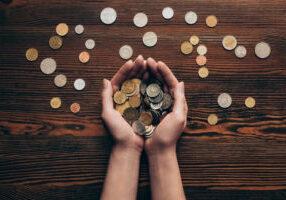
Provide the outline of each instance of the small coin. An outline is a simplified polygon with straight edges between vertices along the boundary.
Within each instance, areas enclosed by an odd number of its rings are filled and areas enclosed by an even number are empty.
[[[116,12],[113,8],[109,7],[104,8],[101,12],[100,17],[101,21],[105,24],[110,24],[114,23],[117,17],[117,13]]]
[[[143,44],[147,46],[148,47],[152,47],[156,45],[158,39],[156,33],[152,32],[146,32],[143,36]]]
[[[174,15],[174,10],[170,7],[166,7],[162,10],[162,14],[163,18],[167,19],[171,19]]]
[[[58,97],[53,97],[50,101],[50,105],[53,109],[57,109],[60,108],[61,104],[61,99]]]
[[[190,37],[190,43],[195,46],[196,45],[198,44],[200,40],[198,36],[194,35]]]
[[[133,21],[135,26],[138,27],[142,27],[146,26],[148,22],[148,18],[146,14],[141,12],[139,13],[138,13],[134,16]]]
[[[85,88],[85,84],[86,85],[84,80],[79,78],[80,79],[76,79],[74,82],[74,88],[77,90],[83,90]]]
[[[160,86],[157,84],[154,83],[147,86],[149,87],[146,88],[146,92],[149,97],[154,97],[158,96],[161,90]]]
[[[138,108],[141,104],[141,98],[137,96],[131,96],[133,97],[129,97],[129,102],[130,106],[134,108]]]
[[[207,47],[204,45],[199,45],[197,48],[197,53],[200,55],[205,55],[207,52]]]
[[[237,41],[235,37],[231,35],[228,35],[224,37],[222,41],[222,43],[223,47],[227,50],[233,50],[237,45]]]
[[[80,53],[79,56],[79,61],[82,63],[87,63],[90,59],[90,54],[88,52],[84,51]]]
[[[150,107],[155,110],[161,109],[162,105],[163,105],[163,101],[159,102],[161,103],[150,103]]]
[[[126,94],[120,91],[116,91],[113,97],[115,103],[118,104],[123,104],[126,100],[127,98]]]
[[[78,113],[80,110],[80,104],[75,102],[76,103],[71,104],[70,109],[72,113]]]
[[[232,100],[231,96],[227,93],[223,93],[219,95],[217,101],[219,106],[223,108],[227,108],[231,106],[232,102]]]
[[[204,78],[208,77],[209,73],[209,70],[205,67],[203,67],[199,69],[198,73],[201,78]]]
[[[140,115],[139,119],[143,124],[147,126],[151,125],[152,121],[153,121],[153,117],[151,112],[142,112]]]
[[[182,43],[181,46],[181,52],[186,55],[191,54],[193,50],[193,47],[191,43],[187,41],[186,41]]]
[[[210,16],[207,16],[206,20],[206,24],[207,26],[212,28],[216,26],[218,21],[216,16],[212,15],[208,15]]]
[[[122,116],[125,110],[126,109],[130,107],[129,101],[125,101],[125,103],[121,104],[116,104],[116,109]]]
[[[86,39],[85,46],[86,48],[90,50],[94,48],[95,46],[95,41],[92,39],[88,39],[87,41]]]
[[[166,110],[170,108],[173,102],[173,100],[170,94],[168,93],[164,93],[163,102],[162,107],[160,107],[164,110]]]
[[[146,131],[145,125],[139,120],[137,120],[132,123],[132,127],[133,131],[139,135],[144,135]]]
[[[190,11],[186,13],[185,16],[185,22],[188,24],[195,24],[196,23],[198,18],[196,13],[192,11]]]
[[[264,59],[270,56],[271,50],[271,48],[269,44],[265,42],[261,42],[257,44],[256,43],[255,50],[255,55],[259,58]]]
[[[124,119],[125,119],[129,122],[131,122],[136,121],[139,117],[139,113],[137,109],[130,107],[128,109],[127,107],[124,111],[123,115]]]
[[[26,59],[29,61],[33,61],[37,60],[38,56],[38,50],[34,48],[30,48],[26,50]]]
[[[122,46],[119,50],[119,54],[121,58],[126,60],[131,58],[133,54],[133,50],[131,46],[127,45]]]
[[[252,97],[248,97],[245,99],[245,103],[246,107],[251,108],[253,108],[255,106],[256,102],[254,98]]]
[[[46,58],[43,60],[42,61],[40,65],[40,68],[42,72],[42,73],[47,74],[51,74],[55,72],[57,66],[56,61],[52,58]]]
[[[58,87],[64,87],[66,85],[67,81],[67,77],[65,75],[61,74],[60,74],[56,76],[55,76],[54,80],[54,84]]]
[[[57,34],[61,36],[64,36],[68,33],[69,29],[68,25],[65,23],[61,23],[57,25],[56,30]]]
[[[121,91],[126,94],[130,94],[134,93],[134,92],[136,89],[136,84],[131,80],[127,80],[125,81],[124,81],[121,87]]]
[[[196,57],[196,63],[200,66],[202,66],[206,64],[207,60],[207,59],[204,55],[200,55]]]
[[[218,121],[218,118],[216,114],[210,114],[208,117],[208,123],[211,125],[216,125]]]
[[[49,44],[50,48],[55,49],[55,50],[61,48],[63,43],[63,41],[61,37],[57,36],[52,36],[49,40]]]
[[[84,32],[84,26],[80,24],[75,26],[75,30],[76,34],[80,35],[81,34]]]
[[[240,45],[236,47],[235,50],[235,54],[237,58],[242,58],[246,56],[247,52],[246,48],[244,46]]]

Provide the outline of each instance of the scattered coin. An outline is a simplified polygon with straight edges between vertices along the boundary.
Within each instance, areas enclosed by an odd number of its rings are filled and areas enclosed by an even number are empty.
[[[54,84],[58,87],[64,87],[66,85],[67,81],[67,77],[65,75],[61,74],[60,74],[56,76],[55,76],[54,80]]]
[[[38,56],[38,50],[34,48],[30,48],[26,50],[26,59],[29,61],[33,61],[37,60]]]
[[[138,108],[141,104],[141,100],[140,96],[132,96],[130,97],[129,98],[129,102],[130,106],[134,108]]]
[[[137,120],[132,123],[132,127],[133,131],[139,135],[144,135],[146,131],[146,129],[144,125],[140,120]]]
[[[201,78],[204,78],[208,77],[209,73],[209,70],[205,67],[203,67],[199,69],[198,73]]]
[[[79,61],[82,63],[87,63],[90,59],[90,54],[88,52],[84,51],[80,53],[79,56]]]
[[[185,22],[188,24],[195,24],[196,23],[198,18],[196,13],[192,11],[190,11],[186,13],[185,16]]]
[[[80,35],[81,34],[84,32],[84,26],[80,24],[75,26],[75,30],[76,34]]]
[[[113,24],[115,21],[117,17],[117,15],[116,11],[112,8],[111,7],[108,7],[104,8],[101,12],[100,17],[101,21],[105,24]]]
[[[218,21],[216,16],[212,15],[208,15],[210,16],[207,16],[206,20],[206,24],[207,26],[212,28],[216,26]]]
[[[70,109],[72,113],[78,113],[80,110],[80,104],[78,103],[73,103],[72,105],[71,103]]]
[[[219,95],[217,101],[219,106],[223,108],[227,108],[231,106],[232,102],[232,100],[231,96],[227,93],[223,93]]]
[[[85,88],[85,84],[86,85],[84,80],[82,79],[76,79],[74,82],[74,88],[77,90],[82,90]]]
[[[242,58],[246,56],[247,52],[246,48],[244,46],[240,45],[236,47],[235,50],[235,54],[237,58]]]
[[[186,55],[191,54],[193,50],[193,47],[191,43],[187,41],[186,41],[182,43],[181,46],[181,52]]]
[[[86,48],[90,50],[94,48],[95,46],[95,41],[92,39],[88,39],[87,41],[86,39],[85,46]]]
[[[67,24],[65,23],[61,23],[57,25],[56,29],[56,33],[61,36],[63,36],[67,35],[67,34],[69,30],[69,28]]]
[[[127,98],[126,94],[120,91],[116,91],[113,97],[115,103],[118,104],[123,104],[126,100]]]
[[[149,97],[154,97],[158,96],[161,90],[159,85],[154,83],[152,84],[151,84],[146,88],[146,92]]]
[[[156,45],[158,39],[156,33],[152,32],[146,32],[143,36],[143,44],[147,46],[148,47],[152,47]]]
[[[153,120],[153,117],[150,111],[149,113],[148,111],[146,112],[142,112],[140,115],[139,120],[146,126],[152,125],[151,124]]]
[[[133,21],[135,26],[138,27],[142,27],[146,26],[148,22],[148,18],[146,14],[141,12],[139,13],[138,13],[134,16]]]
[[[227,50],[233,50],[237,45],[237,41],[235,37],[231,35],[228,35],[224,37],[222,43],[223,47]]]
[[[200,55],[205,55],[207,52],[207,47],[204,45],[199,45],[197,48],[197,53]]]
[[[57,36],[52,36],[49,40],[49,44],[50,48],[55,49],[55,50],[61,48],[61,47],[63,43],[63,41],[61,37]]]
[[[126,60],[131,58],[133,54],[133,50],[131,46],[127,45],[122,46],[119,50],[119,54],[121,58]]]
[[[116,104],[116,109],[122,116],[125,110],[126,109],[130,107],[129,101],[125,101],[125,103],[121,104]]]
[[[190,37],[190,43],[195,46],[196,45],[198,44],[200,40],[198,36],[194,35]]]
[[[167,19],[171,19],[174,15],[174,10],[170,7],[166,7],[162,10],[162,14],[163,18]]]
[[[210,114],[208,117],[208,123],[211,125],[216,125],[218,121],[218,119],[217,115],[213,114]]]
[[[46,58],[43,60],[42,61],[40,65],[40,68],[42,72],[42,73],[47,74],[51,74],[55,72],[57,66],[56,61],[52,58]]]
[[[207,58],[203,55],[198,55],[196,58],[196,63],[200,66],[202,66],[206,64],[207,60]]]
[[[61,105],[61,99],[58,97],[53,97],[50,101],[50,106],[54,109],[58,109]]]
[[[251,108],[253,108],[255,106],[256,102],[254,98],[252,97],[248,97],[245,99],[245,103],[246,107]]]
[[[261,42],[257,44],[256,43],[255,50],[255,55],[259,58],[264,59],[270,56],[271,50],[271,48],[269,44],[265,42]]]

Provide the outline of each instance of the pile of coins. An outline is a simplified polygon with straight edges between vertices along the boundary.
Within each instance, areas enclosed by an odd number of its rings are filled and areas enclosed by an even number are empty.
[[[145,135],[145,137],[151,137],[164,112],[168,112],[173,103],[173,99],[169,93],[163,92],[163,86],[161,82],[156,79],[151,79],[147,81],[142,81],[138,78],[134,78],[125,81],[122,85],[120,90],[115,92],[113,96],[113,99],[116,105],[116,109],[131,126],[135,133],[139,135]]]

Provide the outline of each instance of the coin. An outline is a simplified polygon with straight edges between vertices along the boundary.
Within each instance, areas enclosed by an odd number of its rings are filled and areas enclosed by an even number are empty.
[[[90,50],[94,48],[95,46],[95,41],[92,39],[88,39],[87,41],[86,39],[85,46],[86,48]]]
[[[116,91],[113,97],[115,103],[118,104],[123,104],[126,100],[127,98],[126,94],[120,91]]]
[[[148,125],[150,126],[145,126],[145,130],[146,134],[151,132],[154,127],[153,125]]]
[[[157,110],[161,108],[163,104],[163,101],[162,101],[158,103],[152,103],[151,101],[150,106],[150,107],[155,110]]]
[[[211,125],[216,125],[218,121],[218,119],[217,115],[213,114],[210,114],[208,117],[208,123]]]
[[[157,84],[151,84],[146,88],[146,92],[149,97],[154,97],[158,96],[161,90],[159,85]]]
[[[145,137],[148,138],[152,136],[154,132],[155,128],[156,127],[152,127],[151,131],[145,134]]]
[[[80,110],[80,104],[75,102],[76,103],[71,104],[70,109],[72,113],[78,113]]]
[[[124,101],[126,102],[122,104],[116,104],[116,109],[122,116],[125,110],[126,109],[130,107],[130,105],[128,101]]]
[[[101,21],[105,24],[110,24],[114,23],[117,17],[117,13],[116,12],[113,8],[109,7],[104,8],[101,12],[100,17]]]
[[[34,48],[30,48],[26,50],[26,59],[29,61],[33,61],[37,60],[38,56],[38,50]]]
[[[196,57],[196,63],[201,66],[205,65],[207,61],[207,59],[204,55],[200,55]]]
[[[227,108],[231,106],[232,102],[232,100],[231,96],[227,93],[223,93],[219,95],[217,101],[219,106],[223,108]]]
[[[170,108],[172,104],[173,100],[170,94],[166,93],[164,93],[163,102],[162,107],[160,107],[164,110],[166,110]]]
[[[162,101],[164,96],[164,94],[162,90],[161,89],[159,95],[155,96],[157,97],[149,97],[150,101],[153,103],[158,103]]]
[[[76,34],[80,34],[79,35],[83,33],[84,31],[84,26],[80,24],[75,26],[75,30]]]
[[[147,46],[148,47],[152,47],[156,45],[158,39],[156,33],[152,32],[146,32],[143,36],[143,44]]]
[[[130,107],[128,109],[127,107],[124,111],[123,115],[124,119],[128,121],[128,122],[132,122],[138,119],[139,117],[139,113],[137,109]]]
[[[55,76],[54,80],[54,84],[58,87],[64,87],[66,85],[67,81],[67,79],[65,75],[61,74],[60,74],[56,76]]]
[[[185,22],[188,24],[195,24],[196,23],[198,18],[196,13],[192,11],[190,11],[186,13],[185,16]]]
[[[253,108],[255,106],[256,102],[254,98],[252,97],[248,97],[245,99],[245,103],[246,107],[251,108]]]
[[[135,83],[135,84],[140,86],[140,85],[142,81],[138,78],[134,78],[130,80]]]
[[[236,57],[241,58],[245,57],[247,53],[247,51],[245,47],[241,45],[237,46],[235,49],[235,53]]]
[[[141,98],[137,96],[131,96],[133,97],[129,97],[129,102],[130,106],[134,108],[138,108],[141,104]]]
[[[198,44],[200,40],[198,36],[194,35],[190,37],[190,43],[193,45],[197,45]]]
[[[269,44],[265,42],[261,42],[257,44],[256,43],[255,50],[255,55],[259,58],[264,59],[268,57],[269,57],[269,56],[271,52],[271,48]]]
[[[199,69],[198,73],[201,78],[206,78],[209,74],[209,72],[207,68],[205,67],[203,67]]]
[[[46,58],[43,60],[42,61],[40,65],[40,68],[42,72],[42,73],[47,74],[51,74],[55,72],[57,66],[56,61],[52,58]]]
[[[199,45],[197,48],[197,53],[200,55],[205,55],[207,52],[207,47],[204,45]]]
[[[141,12],[139,13],[138,13],[134,16],[133,21],[135,26],[138,27],[142,27],[146,26],[148,22],[148,18],[146,14]]]
[[[88,52],[84,51],[80,53],[79,56],[79,61],[82,63],[87,63],[90,59],[90,54]]]
[[[192,53],[193,49],[193,47],[191,43],[187,41],[186,41],[182,43],[181,46],[181,51],[183,54],[188,55],[188,54]]]
[[[123,45],[125,46],[121,46],[121,48],[119,50],[119,54],[121,58],[126,60],[131,58],[133,54],[133,50],[131,46],[127,45]]]
[[[147,85],[145,82],[141,82],[140,87],[140,92],[143,96],[144,94],[145,96]]]
[[[68,25],[65,23],[61,23],[57,25],[56,30],[57,34],[61,36],[64,36],[68,33],[69,29]]]
[[[162,10],[162,14],[163,18],[167,19],[171,19],[174,15],[174,10],[170,7],[166,7]]]
[[[140,115],[139,119],[143,124],[147,126],[151,125],[152,121],[153,121],[153,117],[151,113],[152,112],[142,112]]]
[[[58,36],[52,36],[49,40],[49,44],[50,48],[54,49],[58,49],[61,48],[61,47],[63,43],[63,42],[62,38]]]
[[[86,85],[84,80],[79,78],[80,79],[76,79],[74,82],[74,88],[77,90],[83,90],[85,88],[85,84]]]
[[[54,109],[58,109],[61,105],[61,99],[58,97],[53,97],[50,101],[50,106]]]
[[[125,81],[124,81],[121,87],[121,91],[125,93],[125,94],[129,94],[133,93],[136,89],[136,84],[131,80],[127,80]]]
[[[212,15],[208,15],[210,16],[207,16],[206,20],[206,24],[207,26],[212,28],[216,26],[218,21],[216,16]]]
[[[140,120],[137,120],[132,123],[132,127],[133,131],[139,135],[144,135],[146,130],[145,126],[144,125]]]
[[[233,50],[237,45],[237,41],[235,37],[231,35],[228,35],[224,37],[222,41],[222,43],[223,47],[227,50]]]

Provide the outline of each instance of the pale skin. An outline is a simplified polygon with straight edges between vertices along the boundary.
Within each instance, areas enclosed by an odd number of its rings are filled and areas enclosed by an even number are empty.
[[[130,61],[126,62],[113,77],[111,81],[103,79],[102,104],[102,117],[107,127],[115,142],[111,152],[107,173],[101,197],[102,200],[107,200],[112,199],[123,200],[136,199],[138,184],[140,157],[144,149],[147,155],[149,162],[149,170],[151,186],[152,199],[157,200],[186,200],[183,188],[176,152],[176,144],[186,125],[187,109],[188,111],[184,93],[184,83],[178,81],[166,64],[162,62],[157,62],[151,58],[145,60],[140,54],[134,62]],[[114,108],[112,96],[114,92],[120,89],[120,85],[127,79],[135,77],[144,79],[148,79],[150,72],[165,84],[164,90],[169,92],[174,97],[174,104],[171,110],[160,123],[155,130],[151,138],[145,139],[134,132],[131,127]]]

